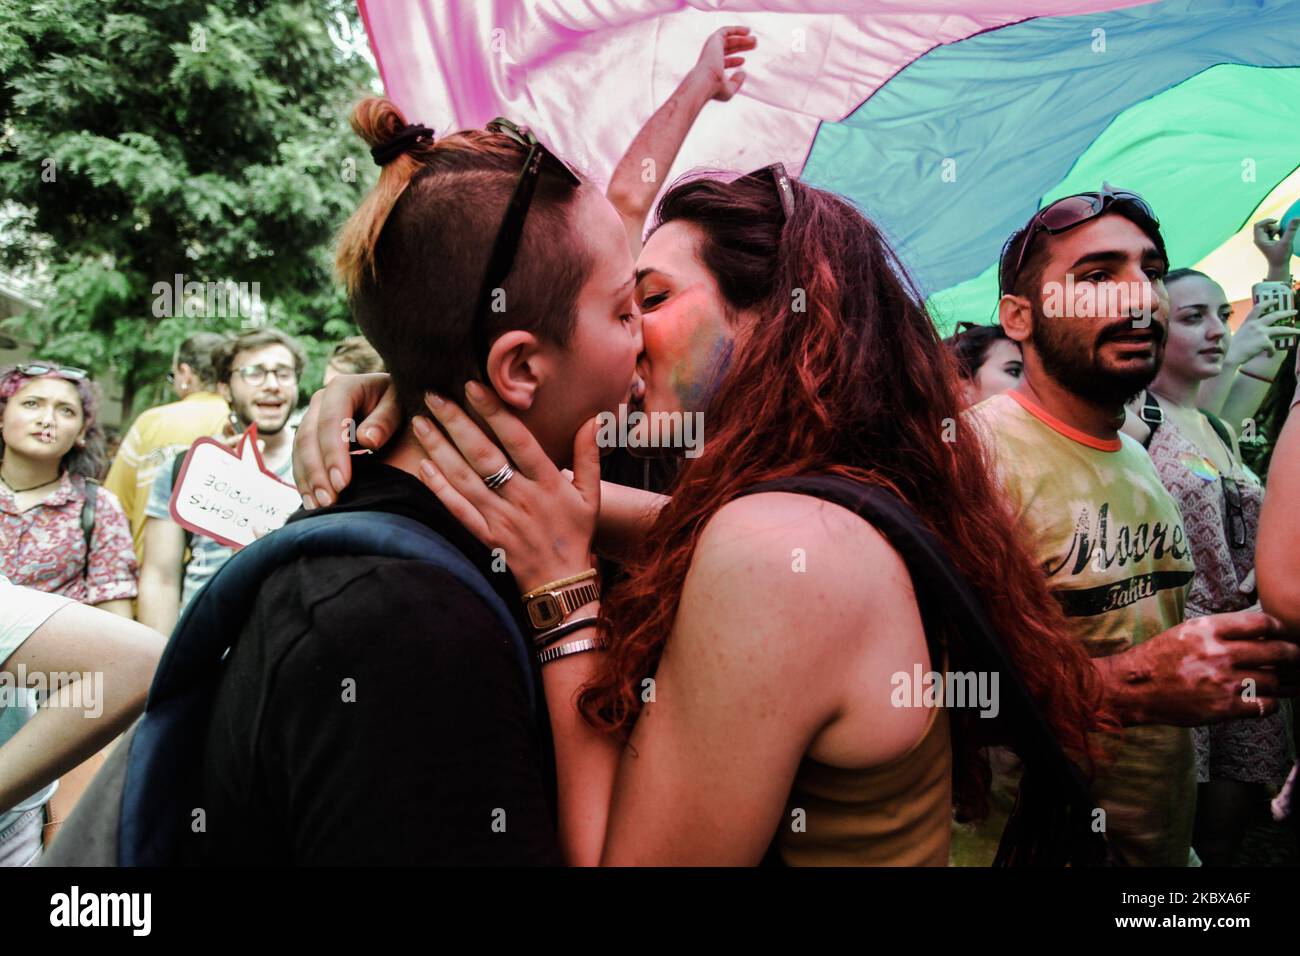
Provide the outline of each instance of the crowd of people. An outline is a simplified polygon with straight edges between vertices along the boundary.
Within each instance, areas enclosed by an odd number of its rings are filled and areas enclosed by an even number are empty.
[[[1172,866],[1234,863],[1247,825],[1285,809],[1295,764],[1293,697],[1300,680],[1300,578],[1292,570],[1300,479],[1300,422],[1277,424],[1267,484],[1244,461],[1239,428],[1291,380],[1294,310],[1263,301],[1231,332],[1231,304],[1211,276],[1171,266],[1157,214],[1139,194],[1108,186],[1046,204],[1002,248],[996,321],[942,338],[906,268],[868,214],[772,165],[743,175],[691,174],[664,191],[641,175],[647,157],[666,170],[703,105],[734,96],[749,32],[731,27],[712,35],[697,65],[629,147],[605,193],[511,121],[437,136],[381,97],[359,103],[351,120],[380,168],[378,181],[340,233],[337,266],[363,339],[344,343],[294,431],[303,349],[289,336],[265,326],[225,338],[199,333],[180,345],[170,378],[181,400],[138,417],[104,479],[95,393],[84,371],[31,362],[0,375],[4,421],[0,500],[3,667],[105,674],[106,709],[90,731],[25,698],[0,712],[0,864],[32,863],[54,821],[52,785],[132,725],[161,653],[179,657],[225,626],[191,753],[184,818],[147,821],[173,834],[176,862],[207,864],[917,865],[1104,862]],[[180,455],[199,436],[238,437],[255,424],[267,467],[301,489],[304,506],[281,528],[239,552],[179,526],[168,511]],[[84,863],[115,811],[111,765],[145,743],[133,731],[115,745],[45,862]],[[1255,234],[1271,281],[1287,283],[1296,227],[1263,221]],[[669,439],[653,472],[628,463],[639,432],[667,422]],[[673,453],[688,417],[706,426],[701,455]],[[608,448],[598,423],[621,413],[632,432]],[[1060,287],[1108,291],[1060,308]]]

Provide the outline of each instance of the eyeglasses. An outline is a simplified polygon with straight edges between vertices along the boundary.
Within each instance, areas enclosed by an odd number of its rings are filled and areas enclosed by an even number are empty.
[[[17,371],[24,375],[34,376],[54,375],[75,382],[86,380],[91,375],[87,371],[79,368],[63,366],[47,363],[30,363],[17,365]]]
[[[1008,275],[1005,266],[1014,236],[1008,241],[1000,257],[1002,267],[999,271],[1000,295],[1014,288],[1034,241],[1039,233],[1060,234],[1098,217],[1110,206],[1118,202],[1129,202],[1158,229],[1159,224],[1150,205],[1138,193],[1113,187],[1104,182],[1101,191],[1085,193],[1061,198],[1038,211],[1025,229],[1014,267]]]
[[[1225,512],[1231,546],[1235,549],[1245,548],[1247,541],[1247,530],[1240,489],[1235,479],[1222,475],[1220,480],[1224,490]]]
[[[503,134],[528,150],[513,194],[497,232],[474,312],[474,347],[483,381],[487,381],[486,364],[489,344],[486,316],[494,290],[500,287],[512,269],[522,236],[526,219],[543,166],[561,176],[569,184],[576,187],[582,183],[575,172],[541,143],[528,127],[518,125],[500,116],[486,125],[486,131]]]
[[[774,184],[782,206],[784,221],[788,221],[792,218],[794,210],[794,195],[789,175],[783,163],[777,162],[744,175],[740,179],[760,179],[770,176]]]
[[[252,386],[258,386],[264,383],[268,375],[274,375],[278,383],[294,383],[297,378],[297,373],[294,368],[282,365],[272,369],[257,365],[248,365],[236,370],[243,380]]]

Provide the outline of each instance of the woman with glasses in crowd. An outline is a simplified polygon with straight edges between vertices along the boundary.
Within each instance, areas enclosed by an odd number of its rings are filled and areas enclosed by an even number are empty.
[[[1163,483],[1178,502],[1197,568],[1185,607],[1188,618],[1241,610],[1257,604],[1255,589],[1255,547],[1263,490],[1260,481],[1242,460],[1237,440],[1230,427],[1212,413],[1202,409],[1198,398],[1202,383],[1220,375],[1227,352],[1231,307],[1221,286],[1195,269],[1177,269],[1166,275],[1168,328],[1163,360],[1157,377],[1132,405],[1126,430],[1145,444]],[[1290,702],[1284,699],[1278,712],[1258,718],[1232,720],[1195,730],[1198,790],[1193,846],[1202,860],[1209,865],[1232,865],[1247,827],[1267,813],[1269,790],[1283,784],[1291,765],[1286,728],[1290,718]],[[1269,322],[1289,317],[1277,312]]]

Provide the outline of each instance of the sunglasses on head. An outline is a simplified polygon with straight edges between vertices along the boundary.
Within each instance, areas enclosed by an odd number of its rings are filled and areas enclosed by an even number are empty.
[[[89,372],[80,368],[61,366],[50,363],[29,363],[17,365],[17,371],[24,375],[35,377],[53,375],[75,382],[82,381],[89,378]]]
[[[1062,198],[1039,210],[1031,219],[1023,234],[1013,268],[1008,275],[1003,268],[999,270],[1000,296],[1014,288],[1034,241],[1040,233],[1060,234],[1098,217],[1115,203],[1129,203],[1158,229],[1159,224],[1150,205],[1137,193],[1112,187],[1104,182],[1101,190]],[[1011,239],[999,260],[1005,264],[1009,258]]]
[[[789,175],[783,163],[777,162],[743,175],[740,179],[751,179],[764,180],[770,178],[773,183],[781,203],[785,222],[789,221],[793,215],[794,209],[794,194]]]
[[[486,316],[494,290],[501,286],[513,266],[522,237],[527,215],[543,168],[548,169],[575,188],[582,182],[574,171],[540,142],[528,127],[518,125],[507,119],[499,117],[486,125],[485,130],[506,136],[527,150],[522,170],[495,238],[474,313],[474,347],[483,381],[487,381],[486,363],[489,345]]]

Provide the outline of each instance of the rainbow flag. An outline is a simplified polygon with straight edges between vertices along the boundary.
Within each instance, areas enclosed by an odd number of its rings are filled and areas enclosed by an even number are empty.
[[[780,159],[807,182],[853,199],[886,232],[926,296],[941,332],[962,320],[989,322],[996,302],[996,260],[1005,238],[1045,202],[1110,181],[1148,197],[1163,225],[1173,267],[1196,266],[1222,282],[1231,300],[1245,299],[1265,268],[1249,237],[1254,220],[1280,214],[1300,197],[1300,7],[1298,0],[1163,0],[1151,3],[1075,0],[612,0],[358,0],[386,90],[411,118],[443,131],[481,125],[498,114],[531,125],[550,146],[603,186],[631,139],[692,66],[707,35],[723,25],[748,25],[760,43],[747,57],[745,86],[731,102],[707,105],[664,183],[693,168],[749,170]]]

